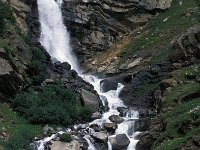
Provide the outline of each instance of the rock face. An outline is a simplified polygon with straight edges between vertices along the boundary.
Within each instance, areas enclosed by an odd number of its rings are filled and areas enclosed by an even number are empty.
[[[127,134],[119,134],[117,135],[115,136],[117,137],[112,137],[111,136],[110,141],[112,145],[112,149],[115,150],[125,150],[128,146],[130,142],[127,136],[125,135]]]
[[[134,30],[139,28],[146,24],[156,11],[164,10],[170,7],[171,3],[171,0],[150,0],[152,1],[144,0],[131,0],[125,1],[121,0],[117,1],[107,0],[97,0],[93,1],[89,0],[85,1],[86,0],[64,0],[63,2],[62,10],[65,24],[71,33],[71,43],[75,52],[79,55],[79,59],[81,62],[87,60],[92,57],[95,52],[99,51],[106,50],[118,39],[125,35],[130,33]],[[37,5],[36,0],[33,0],[28,3],[32,6],[28,19],[28,24],[33,34],[34,41],[38,43],[38,38],[40,34],[40,24],[38,21],[38,16]]]
[[[194,27],[192,27],[188,29],[185,33],[181,35],[176,39],[174,40],[173,44],[173,48],[174,52],[169,56],[169,60],[174,63],[180,61],[184,62],[189,60],[193,62],[194,58],[200,58],[200,52],[199,54],[200,48],[200,42],[199,44],[200,38],[200,27],[198,26]]]
[[[10,2],[9,0],[10,4],[14,11],[15,12],[14,15],[16,18],[17,25],[25,32],[23,33],[27,33],[29,29],[28,28],[26,21],[27,14],[30,10],[30,7],[23,2],[19,0],[10,0]]]
[[[19,91],[26,87],[27,85],[27,83],[23,76],[17,71],[16,67],[10,59],[6,52],[3,48],[0,48],[0,98],[6,96],[10,96],[14,95]]]

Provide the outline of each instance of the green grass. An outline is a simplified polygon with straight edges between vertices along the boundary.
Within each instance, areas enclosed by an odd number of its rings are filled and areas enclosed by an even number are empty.
[[[144,29],[139,34],[135,33],[132,37],[132,38],[131,42],[127,45],[126,45],[122,51],[122,53],[126,53],[124,58],[129,57],[135,54],[136,52],[141,51],[145,51],[150,50],[157,51],[156,55],[154,55],[151,59],[152,63],[154,63],[167,58],[170,45],[170,43],[172,40],[183,32],[185,32],[189,27],[200,24],[199,20],[200,16],[200,12],[197,3],[199,3],[198,0],[182,0],[182,3],[183,2],[181,6],[179,4],[180,0],[173,0],[172,6],[167,10],[166,11],[161,13],[156,17],[151,20],[150,21]],[[189,14],[191,11],[191,15],[187,16],[184,14]]]
[[[200,108],[200,98],[196,99],[191,100],[193,101],[186,102],[182,104],[177,104],[177,105],[172,111],[162,114],[162,118],[163,117],[166,124],[166,130],[162,133],[160,135],[156,142],[154,144],[153,149],[158,150],[166,150],[179,148],[182,146],[198,133],[200,133],[200,109],[195,109],[199,106]],[[182,131],[181,126],[182,126],[186,127],[185,132]]]
[[[15,142],[16,138],[23,139],[22,131],[26,131],[26,135],[27,133],[29,138],[29,144],[28,142],[29,145],[31,141],[30,140],[31,139],[36,136],[42,133],[42,127],[38,125],[32,125],[27,121],[21,117],[20,117],[14,112],[5,104],[0,103],[0,114],[1,118],[0,123],[0,135],[2,135],[4,131],[7,135],[4,140],[4,138],[0,138],[0,145],[3,146],[7,145],[8,147],[8,143],[9,143],[9,147],[13,146],[15,144],[14,140]],[[11,141],[13,142],[11,143],[10,143]],[[23,142],[22,140],[21,142]]]
[[[190,83],[185,83],[174,88],[172,88],[174,89],[170,91],[168,95],[167,93],[167,96],[164,97],[164,101],[167,103],[171,102],[172,101],[178,102],[179,101],[186,96],[190,94],[196,93],[196,92],[200,91],[200,84],[196,82],[192,82]]]
[[[199,64],[196,64],[194,65],[182,68],[180,69],[182,70],[179,70],[177,75],[179,79],[183,80],[187,79],[191,79],[195,77],[200,77],[200,68],[199,70],[200,66]]]

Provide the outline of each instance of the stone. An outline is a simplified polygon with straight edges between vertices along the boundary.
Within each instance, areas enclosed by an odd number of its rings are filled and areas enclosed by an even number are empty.
[[[109,139],[111,143],[112,147],[113,150],[122,150],[127,148],[130,143],[130,141],[126,134],[119,134],[117,135],[115,136],[117,137],[110,137]]]
[[[107,92],[111,90],[116,90],[118,86],[118,83],[116,81],[112,81],[108,80],[104,79],[106,80],[102,80],[101,83],[100,81],[101,87],[102,92]]]
[[[51,150],[80,150],[80,143],[78,141],[74,140],[69,143],[66,143],[58,141],[54,141],[53,140],[52,145],[49,146]]]
[[[43,130],[46,135],[48,132],[51,132],[55,130],[53,128],[48,126],[49,125],[45,125],[43,129]]]
[[[90,128],[94,129],[95,132],[99,132],[101,129],[101,127],[97,124],[92,124],[91,123]]]
[[[107,143],[108,141],[108,135],[106,133],[100,132],[94,132],[92,135],[92,136],[97,142],[102,143]]]
[[[53,84],[54,82],[54,80],[52,79],[46,79],[44,82],[47,84]]]
[[[71,65],[67,62],[64,62],[59,65],[64,69],[69,70],[71,69]]]
[[[99,109],[99,101],[100,101],[99,97],[89,91],[82,89],[81,94],[81,104],[82,102],[83,106],[86,106],[90,108],[94,111]]]
[[[185,62],[186,61],[193,57],[200,58],[199,52],[200,48],[199,46],[200,44],[200,26],[196,26],[189,28],[186,32],[179,36],[175,39],[174,39],[172,43],[173,45],[172,49],[173,51],[169,56],[169,60],[173,63],[177,63],[181,61]]]
[[[135,133],[137,131],[144,131],[148,130],[150,123],[150,119],[148,118],[144,118],[142,119],[137,119],[135,122],[134,129]]]
[[[123,122],[125,120],[123,118],[117,115],[111,115],[110,117],[109,115],[109,120],[115,123],[119,124]]]
[[[193,137],[193,142],[195,145],[200,147],[200,135],[197,135]]]
[[[17,92],[22,90],[23,89],[28,86],[26,79],[24,79],[23,73],[20,72],[12,61],[9,57],[6,52],[3,48],[0,48],[0,97],[9,96],[14,96]],[[18,69],[22,69],[23,72],[23,68],[18,67],[20,68]]]
[[[96,112],[92,114],[91,119],[95,120],[96,119],[100,119],[102,116],[103,115],[98,112]]]
[[[173,79],[166,79],[164,80],[160,83],[160,86],[165,89],[170,88],[168,87],[173,87],[177,86],[177,81]]]
[[[115,123],[104,123],[103,125],[104,127],[107,131],[112,133],[115,132],[116,128],[117,130],[118,125]]]

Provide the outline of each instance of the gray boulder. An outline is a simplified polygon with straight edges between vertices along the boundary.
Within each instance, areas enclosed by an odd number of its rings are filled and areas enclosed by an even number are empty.
[[[94,111],[99,109],[99,102],[100,100],[98,96],[94,94],[89,91],[82,89],[81,92],[81,104],[82,102],[83,106],[86,106],[90,108]]]
[[[125,150],[128,146],[130,144],[130,140],[129,139],[126,135],[127,134],[119,134],[117,135],[115,136],[117,137],[112,137],[109,139],[112,145],[112,149],[115,150]]]
[[[102,132],[94,132],[92,135],[93,138],[99,143],[107,143],[108,141],[108,135],[106,133]]]
[[[123,118],[117,115],[111,115],[110,117],[109,115],[109,120],[115,123],[119,124],[123,122],[125,120]]]

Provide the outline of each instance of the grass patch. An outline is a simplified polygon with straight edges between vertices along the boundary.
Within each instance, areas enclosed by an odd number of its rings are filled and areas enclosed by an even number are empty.
[[[196,82],[193,82],[189,83],[185,83],[174,88],[172,88],[174,89],[170,91],[169,94],[168,94],[164,97],[164,101],[167,103],[172,102],[172,101],[179,102],[182,98],[186,96],[197,92],[200,91],[200,84]]]
[[[7,105],[0,103],[0,114],[1,118],[0,123],[0,135],[4,135],[5,135],[4,138],[1,136],[3,138],[0,138],[0,145],[6,150],[17,150],[21,149],[26,148],[28,149],[32,139],[36,136],[42,133],[42,127],[38,125],[32,125],[28,123],[29,122],[25,120],[21,117],[20,117],[7,106]]]
[[[179,4],[180,0],[173,0],[172,6],[167,10],[165,12],[161,13],[156,17],[150,20],[146,27],[141,31],[140,32],[142,33],[135,33],[132,37],[132,38],[131,42],[124,47],[121,53],[125,53],[124,58],[132,56],[135,53],[139,51],[155,50],[159,52],[155,55],[154,55],[151,61],[153,63],[167,58],[169,50],[169,44],[172,40],[173,39],[181,33],[186,31],[189,27],[200,24],[199,20],[200,16],[199,5],[197,5],[198,1],[199,0],[182,0],[182,5]]]
[[[192,101],[186,102],[182,104],[177,104],[177,106],[171,111],[163,114],[163,118],[165,119],[165,123],[167,124],[166,129],[159,137],[158,139],[153,146],[155,150],[166,150],[179,148],[187,142],[194,136],[198,133],[200,132],[200,108],[199,110],[200,104],[200,100],[199,98],[197,99],[193,99]]]

